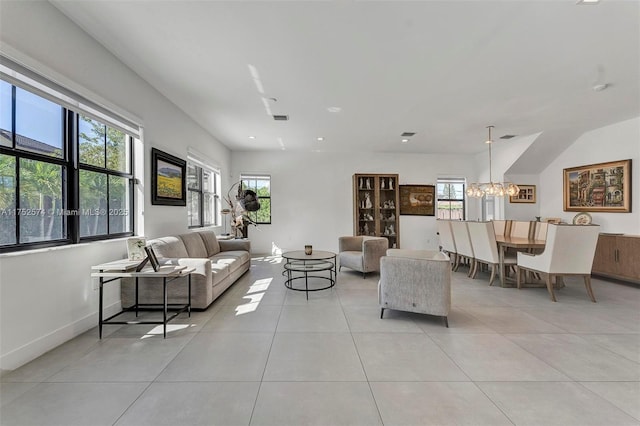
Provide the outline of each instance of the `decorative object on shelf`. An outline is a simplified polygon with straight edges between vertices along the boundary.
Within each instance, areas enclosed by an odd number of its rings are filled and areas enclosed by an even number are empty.
[[[477,183],[471,183],[466,191],[467,196],[480,198],[486,195],[489,196],[497,196],[501,197],[506,195],[513,196],[519,193],[519,187],[513,183],[507,182],[493,182],[492,177],[492,158],[491,147],[493,143],[491,132],[494,127],[495,126],[491,125],[487,126],[488,132],[488,138],[486,142],[489,146],[489,182]]]
[[[510,203],[536,203],[536,185],[517,185],[519,189],[518,193],[514,195],[509,197]]]
[[[576,225],[590,225],[592,222],[592,218],[590,214],[586,212],[583,212],[576,214],[573,219],[573,224]]]
[[[260,207],[259,199],[255,191],[242,188],[242,180],[233,184],[230,188],[225,199],[229,206],[232,217],[231,226],[235,238],[242,238],[242,229],[245,225],[245,223],[257,226],[248,216],[247,212],[259,211]],[[237,186],[237,194],[232,198],[231,194]]]
[[[371,188],[370,179],[368,178],[366,178],[366,189],[370,189],[369,190],[373,188]]]
[[[128,260],[137,261],[141,261],[145,259],[146,255],[144,248],[146,245],[146,239],[143,237],[133,237],[127,239],[127,250]]]
[[[369,209],[373,207],[370,197],[370,196],[368,192],[365,193],[364,208],[365,208]]]
[[[311,255],[313,251],[312,249],[312,245],[305,245],[305,249],[304,250],[306,255]]]
[[[400,215],[410,215],[435,216],[435,185],[400,185]]]
[[[574,167],[564,169],[563,190],[564,211],[618,212],[623,213],[631,212],[631,159]]]
[[[382,190],[386,189],[385,186],[385,182],[384,178],[382,178],[380,179],[381,183],[381,188]]]
[[[152,188],[151,201],[153,205],[186,206],[186,161],[152,147]]]

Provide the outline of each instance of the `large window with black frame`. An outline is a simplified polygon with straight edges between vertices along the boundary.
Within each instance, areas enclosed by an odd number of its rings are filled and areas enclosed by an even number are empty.
[[[133,138],[123,132],[8,82],[0,79],[0,251],[10,251],[64,244],[76,243],[82,240],[111,238],[133,234],[133,193],[132,152]]]
[[[271,178],[269,175],[247,174],[242,174],[240,178],[243,190],[249,189],[257,193],[260,204],[260,210],[253,212],[247,212],[248,218],[256,224],[271,224]]]
[[[461,178],[438,178],[437,183],[437,213],[438,219],[460,220],[464,220],[466,214],[465,207],[465,179]]]

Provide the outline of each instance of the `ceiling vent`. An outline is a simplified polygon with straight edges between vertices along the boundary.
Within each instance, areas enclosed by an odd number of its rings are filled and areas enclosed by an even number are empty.
[[[508,135],[504,135],[499,138],[502,139],[511,139],[515,137],[516,137],[516,135],[512,135],[506,134]]]
[[[279,121],[288,121],[289,118],[288,115],[273,115],[274,120]]]
[[[415,135],[417,133],[413,132],[404,132],[400,135],[403,137],[411,137]]]

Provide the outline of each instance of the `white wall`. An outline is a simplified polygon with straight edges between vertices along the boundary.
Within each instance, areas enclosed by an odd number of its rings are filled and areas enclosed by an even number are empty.
[[[114,106],[140,118],[144,127],[144,181],[150,182],[150,150],[153,146],[186,160],[188,146],[219,162],[223,178],[223,186],[227,185],[225,177],[229,174],[230,151],[197,125],[175,106],[60,13],[47,2],[1,2],[0,7],[0,51],[7,56],[86,96],[96,102]],[[97,324],[98,294],[90,277],[90,266],[122,257],[126,254],[125,241],[120,240],[70,246],[59,248],[0,255],[0,370],[13,369]],[[151,237],[186,231],[186,207],[151,206],[149,187],[140,188],[145,195],[144,210],[144,235]],[[108,284],[105,305],[117,310],[120,301],[118,284]]]
[[[640,234],[640,174],[638,170],[640,165],[640,117],[587,132],[580,137],[575,142],[544,169],[539,178],[541,194],[545,194],[540,198],[540,214],[544,217],[560,217],[566,222],[570,223],[577,212],[563,212],[563,169],[577,166],[628,159],[632,159],[632,213],[600,213],[590,212],[593,219],[593,223],[601,225],[601,232]]]
[[[240,152],[233,155],[232,168],[236,179],[242,173],[266,173],[272,176],[272,224],[248,229],[253,251],[259,253],[270,253],[273,244],[283,249],[302,249],[305,244],[312,244],[315,248],[337,251],[338,237],[344,235],[353,235],[353,195],[352,178],[355,173],[398,173],[400,184],[435,184],[439,175],[465,177],[474,168],[472,158],[449,155],[410,155],[375,153],[296,153],[279,151],[275,152]],[[438,247],[435,222],[435,217],[413,216],[400,216],[400,246],[404,248],[434,249]]]
[[[541,195],[541,190],[538,179],[538,175],[513,174],[511,175],[505,175],[505,179],[518,185],[535,185],[536,189],[536,203],[512,203],[509,201],[509,197],[505,197],[504,205],[505,215],[504,217],[513,220],[531,221],[536,219],[534,217],[539,216],[540,204],[539,200],[541,196],[545,196],[543,192]]]

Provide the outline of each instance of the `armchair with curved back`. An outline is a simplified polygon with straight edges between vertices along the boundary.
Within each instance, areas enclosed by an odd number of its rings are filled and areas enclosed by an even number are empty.
[[[549,224],[547,228],[546,243],[543,253],[535,254],[519,252],[517,256],[517,286],[520,290],[522,272],[526,270],[546,274],[546,285],[552,301],[556,302],[553,286],[553,278],[564,276],[582,276],[584,281],[587,292],[592,302],[596,301],[591,285],[591,273],[599,232],[599,225],[583,225]]]
[[[385,255],[388,248],[389,240],[384,237],[360,236],[344,236],[339,238],[339,252],[338,256],[339,262],[339,269],[346,267],[361,272],[364,280],[366,273],[380,271],[380,258]]]

